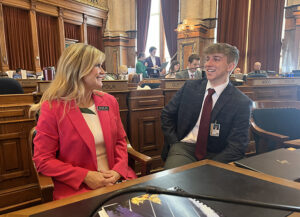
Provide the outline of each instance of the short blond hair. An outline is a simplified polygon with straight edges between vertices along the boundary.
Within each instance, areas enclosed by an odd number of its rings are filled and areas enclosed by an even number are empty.
[[[78,104],[84,101],[85,91],[86,91],[84,86],[83,79],[84,76],[88,75],[97,64],[102,64],[105,59],[105,54],[93,46],[81,43],[71,45],[65,49],[59,59],[55,76],[55,78],[50,85],[43,95],[39,103],[31,107],[31,111],[36,111],[40,109],[42,103],[46,101],[50,102],[57,99],[62,100],[66,102],[73,100]]]
[[[216,44],[212,44],[205,48],[204,53],[206,55],[217,53],[219,53],[224,54],[227,58],[227,63],[229,63],[233,62],[236,64],[238,63],[239,57],[239,51],[236,47],[226,43],[214,43]]]

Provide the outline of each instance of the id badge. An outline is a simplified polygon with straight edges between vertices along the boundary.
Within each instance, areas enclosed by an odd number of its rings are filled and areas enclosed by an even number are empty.
[[[220,124],[215,123],[211,123],[210,132],[210,136],[219,137],[220,129]]]

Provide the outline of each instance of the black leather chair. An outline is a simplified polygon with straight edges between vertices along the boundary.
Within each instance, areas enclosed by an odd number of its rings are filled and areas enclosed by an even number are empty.
[[[269,108],[267,109],[254,109],[252,113],[251,124],[251,129],[256,145],[256,153],[261,153],[273,150],[278,148],[285,147],[284,142],[288,140],[300,139],[300,110],[295,108]]]
[[[0,78],[0,94],[22,94],[24,93],[23,89],[18,81],[14,79],[10,78]]]

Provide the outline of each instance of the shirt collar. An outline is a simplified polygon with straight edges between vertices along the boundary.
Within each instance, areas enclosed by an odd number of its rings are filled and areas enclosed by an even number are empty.
[[[228,80],[224,83],[215,87],[212,87],[212,86],[209,80],[208,80],[206,88],[206,91],[210,88],[214,89],[216,94],[218,95],[216,96],[220,96],[229,83],[229,79],[226,79]]]
[[[188,71],[189,75],[193,74],[194,76],[195,72],[191,72],[188,68]]]

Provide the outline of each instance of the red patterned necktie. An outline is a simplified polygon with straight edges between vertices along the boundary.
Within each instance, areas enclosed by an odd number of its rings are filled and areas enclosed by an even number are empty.
[[[198,160],[202,160],[205,157],[207,148],[207,142],[209,131],[210,120],[212,108],[212,96],[215,92],[215,90],[210,88],[209,87],[207,96],[206,96],[202,110],[199,129],[197,138],[195,154]]]

